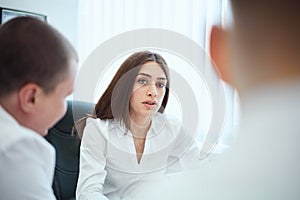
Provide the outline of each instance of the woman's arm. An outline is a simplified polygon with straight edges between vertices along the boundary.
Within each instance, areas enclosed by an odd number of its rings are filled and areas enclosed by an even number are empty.
[[[76,199],[81,200],[97,199],[98,200],[107,200],[108,198],[103,195],[103,191],[104,183],[106,176],[105,165],[106,167],[106,160],[105,156],[106,148],[106,140],[100,132],[99,128],[97,128],[97,121],[94,119],[88,119],[84,131],[81,144],[80,151],[80,170],[79,175],[76,192]]]

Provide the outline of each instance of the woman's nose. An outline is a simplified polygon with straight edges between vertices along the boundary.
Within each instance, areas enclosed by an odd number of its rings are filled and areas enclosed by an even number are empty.
[[[155,97],[159,94],[157,92],[156,85],[155,84],[149,84],[149,86],[147,92],[147,96]]]

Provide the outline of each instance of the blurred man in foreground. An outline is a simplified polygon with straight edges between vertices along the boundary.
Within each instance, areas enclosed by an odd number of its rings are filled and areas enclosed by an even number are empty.
[[[284,199],[293,200],[300,199],[300,155],[299,151],[300,131],[300,36],[300,2],[292,0],[286,1],[276,0],[272,1],[264,0],[231,0],[233,15],[233,26],[226,30],[219,27],[213,27],[211,34],[211,56],[223,80],[229,83],[239,92],[241,103],[241,125],[236,142],[231,151],[223,155],[221,159],[203,168],[185,173],[160,182],[153,183],[137,189],[136,194],[148,194],[141,197],[145,199],[222,199],[239,200],[244,199],[280,200]]]

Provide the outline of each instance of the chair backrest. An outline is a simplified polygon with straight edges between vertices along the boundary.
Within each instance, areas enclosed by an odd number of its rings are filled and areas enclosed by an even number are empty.
[[[79,171],[79,156],[80,140],[76,131],[72,135],[72,129],[74,125],[74,120],[75,122],[79,119],[87,115],[92,113],[95,104],[76,101],[67,101],[67,111],[64,117],[48,131],[46,138],[56,149],[56,162],[53,186],[54,193],[57,199],[60,200],[75,199],[75,193]]]

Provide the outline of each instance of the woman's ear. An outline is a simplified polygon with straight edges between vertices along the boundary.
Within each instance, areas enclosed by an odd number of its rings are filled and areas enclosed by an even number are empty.
[[[221,79],[225,81],[230,84],[232,83],[231,75],[231,71],[229,53],[229,48],[228,35],[227,31],[218,26],[213,26],[211,31],[210,40],[210,54],[217,72]]]
[[[30,113],[35,110],[34,109],[36,104],[36,99],[38,94],[41,89],[39,86],[33,83],[29,83],[23,86],[22,86],[18,93],[19,103],[21,110],[26,113]]]

